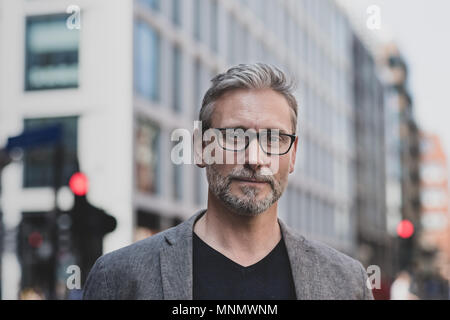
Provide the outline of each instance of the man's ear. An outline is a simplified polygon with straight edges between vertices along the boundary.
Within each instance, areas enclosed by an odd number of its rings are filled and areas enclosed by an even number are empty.
[[[289,167],[289,173],[291,173],[294,171],[296,158],[297,150],[298,141],[299,137],[297,136],[295,139],[295,140],[292,147],[291,154],[290,162]]]
[[[203,159],[203,148],[204,148],[202,135],[201,131],[197,128],[194,129],[193,138],[194,159],[194,163],[199,167],[202,168],[206,167],[206,164]]]

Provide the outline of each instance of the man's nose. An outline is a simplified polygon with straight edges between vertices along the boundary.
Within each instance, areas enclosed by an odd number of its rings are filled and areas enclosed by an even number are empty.
[[[270,163],[268,155],[262,150],[257,138],[253,138],[250,142],[248,147],[246,151],[246,164],[248,164],[255,167],[259,167],[264,165],[268,165]]]

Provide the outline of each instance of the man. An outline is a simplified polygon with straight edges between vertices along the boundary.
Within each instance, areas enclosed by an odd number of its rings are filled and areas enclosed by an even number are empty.
[[[217,138],[202,142],[195,150],[200,161],[199,166],[206,168],[209,187],[207,209],[199,212],[186,221],[175,227],[99,258],[88,277],[84,293],[84,299],[374,299],[366,284],[367,278],[365,270],[359,262],[323,244],[308,240],[291,229],[278,219],[277,202],[288,184],[288,176],[294,169],[298,140],[296,135],[297,113],[297,102],[292,92],[293,86],[279,69],[265,64],[239,65],[215,77],[203,100],[200,116],[204,130],[213,130]],[[216,161],[211,164],[202,152],[212,143],[219,145],[218,150],[223,152],[222,158],[215,152],[210,155],[231,161]]]

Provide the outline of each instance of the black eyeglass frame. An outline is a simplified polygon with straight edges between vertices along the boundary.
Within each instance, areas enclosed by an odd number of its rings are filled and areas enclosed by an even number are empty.
[[[283,133],[279,133],[280,136],[286,136],[290,138],[290,142],[289,147],[286,152],[282,153],[276,153],[266,152],[261,144],[261,142],[259,138],[260,132],[254,132],[254,136],[256,136],[258,142],[260,146],[262,151],[268,155],[274,155],[279,156],[287,154],[291,149],[294,142],[297,137],[297,135]],[[223,146],[219,142],[219,146],[223,149],[227,151],[239,152],[247,149],[252,139],[254,138],[253,136],[251,140],[250,138],[243,149],[239,150],[229,149]],[[212,128],[210,129],[222,131],[231,130],[235,130],[239,129],[243,130],[245,129],[239,128]],[[278,130],[276,129],[264,129],[267,130]]]

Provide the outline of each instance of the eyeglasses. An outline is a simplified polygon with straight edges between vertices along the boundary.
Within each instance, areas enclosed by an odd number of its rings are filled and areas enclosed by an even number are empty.
[[[269,155],[283,155],[289,152],[297,136],[295,135],[280,133],[278,129],[262,129],[258,132],[251,130],[246,130],[239,128],[211,128],[221,135],[218,136],[218,143],[224,150],[237,152],[247,149],[251,141],[256,137],[262,150]]]

